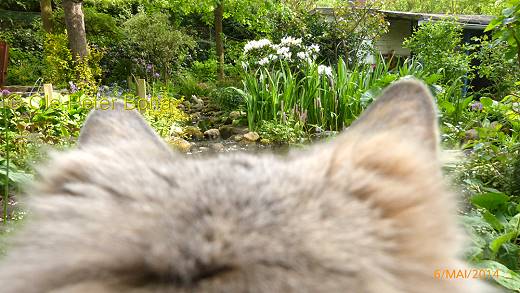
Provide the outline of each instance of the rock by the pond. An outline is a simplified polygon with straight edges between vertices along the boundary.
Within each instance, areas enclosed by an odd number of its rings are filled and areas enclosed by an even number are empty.
[[[229,118],[233,120],[237,119],[241,117],[242,117],[242,113],[239,111],[233,111],[229,113]]]
[[[234,135],[247,133],[247,128],[242,128],[236,127],[229,125],[224,125],[220,127],[219,128],[220,134],[223,139],[227,139],[232,136]]]
[[[199,140],[204,138],[204,134],[202,132],[198,127],[194,126],[186,126],[184,129],[184,134],[188,137]]]
[[[244,136],[240,134],[235,135],[233,136],[233,140],[236,142],[238,142],[242,140],[243,140]]]
[[[474,140],[478,140],[479,139],[479,135],[476,129],[470,129],[465,132],[465,137],[466,141]]]
[[[200,112],[195,112],[191,114],[191,119],[194,121],[200,120],[201,119],[201,115]]]
[[[253,142],[257,141],[260,137],[258,133],[254,132],[249,132],[245,134],[244,135],[243,137],[247,140]]]
[[[216,139],[220,137],[220,131],[217,129],[209,129],[204,132],[204,137],[211,139]]]
[[[182,152],[189,152],[192,146],[193,145],[189,142],[181,138],[177,137],[173,137],[167,141],[168,143],[169,144],[178,150]]]
[[[501,130],[499,129],[502,128],[502,125],[497,121],[494,121],[490,123],[490,128],[497,130]]]
[[[264,145],[270,145],[272,143],[271,140],[270,140],[266,138],[262,138],[261,140],[260,138],[260,143]]]
[[[226,116],[222,116],[220,119],[220,121],[224,124],[231,124],[233,121],[230,117]]]
[[[248,122],[247,119],[241,118],[243,119],[236,119],[232,120],[232,126],[237,126],[235,127],[242,126],[247,126]]]
[[[210,148],[215,151],[218,152],[220,152],[224,150],[224,145],[221,143],[214,143],[210,145]]]
[[[177,137],[181,136],[184,132],[181,126],[177,125],[178,124],[173,124],[170,128],[169,135],[172,137]]]
[[[191,99],[193,100],[196,105],[199,105],[204,106],[204,102],[203,99],[199,98],[195,95],[192,95]]]

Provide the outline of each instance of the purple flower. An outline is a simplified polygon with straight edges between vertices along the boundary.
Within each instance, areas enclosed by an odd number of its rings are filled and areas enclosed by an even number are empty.
[[[474,111],[481,111],[483,108],[483,106],[481,102],[477,101],[476,101],[472,104],[471,105],[471,109]]]
[[[7,89],[5,89],[1,91],[1,95],[3,96],[7,96],[11,94],[11,92]]]
[[[76,85],[75,85],[73,81],[69,81],[69,85],[71,93],[74,93],[78,91],[78,89]]]
[[[155,72],[153,76],[156,78],[159,78],[160,76],[161,75],[157,72]]]
[[[147,64],[146,66],[146,70],[147,72],[151,72],[153,68],[153,65],[151,64]]]

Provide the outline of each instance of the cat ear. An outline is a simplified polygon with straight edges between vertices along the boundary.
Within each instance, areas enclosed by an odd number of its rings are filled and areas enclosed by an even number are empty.
[[[361,138],[382,132],[393,133],[396,138],[410,141],[416,143],[421,147],[430,151],[436,154],[438,150],[438,132],[436,107],[434,103],[434,99],[429,90],[423,83],[412,79],[407,79],[395,83],[387,88],[380,96],[346,132],[347,137],[355,134]]]
[[[128,143],[151,144],[163,149],[170,151],[167,146],[163,141],[144,120],[139,113],[135,110],[128,109],[122,102],[115,102],[111,109],[103,110],[100,109],[92,111],[89,115],[81,131],[79,138],[79,149],[86,148],[90,146],[111,146],[123,143]]]

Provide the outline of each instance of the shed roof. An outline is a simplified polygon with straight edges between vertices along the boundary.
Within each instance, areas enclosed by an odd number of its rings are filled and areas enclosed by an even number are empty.
[[[482,15],[461,15],[439,14],[408,12],[385,10],[378,10],[374,10],[380,12],[389,18],[402,19],[418,20],[417,21],[430,19],[437,20],[453,18],[457,21],[464,24],[487,26],[494,16]],[[314,11],[327,15],[334,15],[334,10],[330,7],[318,7]]]

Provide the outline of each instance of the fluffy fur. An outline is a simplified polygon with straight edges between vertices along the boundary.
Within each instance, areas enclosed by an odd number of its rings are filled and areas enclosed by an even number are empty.
[[[284,157],[237,154],[201,159],[188,159],[172,152],[135,112],[122,110],[93,112],[84,126],[77,149],[54,156],[50,164],[41,170],[41,177],[32,190],[28,203],[30,214],[26,227],[15,237],[8,255],[0,264],[1,292],[322,292],[389,293],[415,292],[428,293],[491,292],[482,282],[475,280],[439,280],[432,277],[436,269],[465,269],[464,264],[458,260],[461,237],[456,223],[455,198],[445,188],[438,160],[437,123],[433,99],[427,88],[417,81],[401,81],[387,89],[356,123],[335,140]]]

